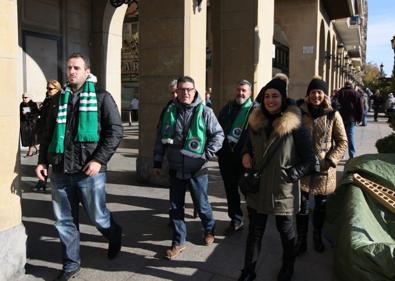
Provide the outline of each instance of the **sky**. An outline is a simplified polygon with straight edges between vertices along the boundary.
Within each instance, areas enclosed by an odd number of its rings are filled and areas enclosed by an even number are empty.
[[[391,46],[391,40],[395,34],[395,0],[368,0],[368,21],[367,44],[367,55],[366,62],[376,63],[379,66],[382,62],[384,65],[384,71],[387,76],[391,76],[394,63],[394,52]]]

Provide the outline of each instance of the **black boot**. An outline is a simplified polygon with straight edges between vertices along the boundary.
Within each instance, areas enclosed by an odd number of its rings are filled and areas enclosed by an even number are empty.
[[[294,262],[284,261],[277,278],[278,281],[288,281],[292,280],[293,273],[294,269]]]
[[[239,281],[251,281],[256,279],[256,275],[255,270],[256,263],[253,263],[250,268],[246,268],[242,270],[242,273],[238,280]]]
[[[308,214],[298,214],[296,215],[297,229],[297,242],[295,248],[295,253],[296,257],[301,255],[307,251],[307,236],[308,232],[309,216]]]
[[[280,281],[290,281],[292,278],[294,270],[295,254],[295,238],[291,238],[293,239],[282,241],[284,251],[283,256],[283,263],[281,268],[279,272],[277,280]]]
[[[243,281],[255,280],[256,276],[255,269],[257,261],[260,255],[262,240],[263,236],[267,219],[267,215],[261,215],[257,214],[255,210],[249,208],[249,219],[250,223],[249,226],[249,230],[247,238],[244,266],[242,273],[238,280]]]
[[[109,241],[107,256],[110,260],[115,258],[118,254],[120,252],[122,239],[122,228],[114,221],[112,217],[110,218],[111,224],[110,228],[104,229],[98,228],[98,229]]]
[[[321,232],[322,231],[318,230],[315,229],[313,233],[313,239],[315,252],[316,251],[320,253],[324,252],[325,248],[324,244],[323,244]]]
[[[322,240],[322,229],[324,224],[325,218],[325,211],[324,207],[319,209],[314,209],[313,218],[313,224],[314,228],[313,235],[313,240],[315,252],[316,251],[320,253],[324,252],[325,248],[325,247]]]

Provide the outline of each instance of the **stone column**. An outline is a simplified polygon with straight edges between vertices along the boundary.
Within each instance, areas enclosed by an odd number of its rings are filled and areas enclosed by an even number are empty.
[[[291,98],[300,98],[305,96],[306,90],[309,82],[314,75],[318,73],[319,49],[317,34],[319,34],[320,24],[318,21],[318,10],[317,1],[305,0],[296,0],[292,1],[282,0],[276,0],[275,15],[276,20],[285,32],[289,41],[289,75],[290,79],[289,90],[289,94]]]
[[[19,139],[19,105],[21,93],[20,82],[16,80],[22,76],[19,70],[21,63],[21,53],[18,44],[17,0],[0,0],[0,36],[1,40],[0,49],[0,82],[2,86],[1,97],[2,103],[7,106],[2,106],[0,117],[0,137],[1,141],[0,158],[1,159],[0,172],[0,259],[2,263],[0,267],[0,280],[16,280],[18,275],[23,273],[26,260],[26,236],[24,227],[21,222],[21,213],[20,198],[17,194],[19,185],[18,169],[19,157],[18,149]]]
[[[201,96],[204,97],[205,83],[206,20],[206,0],[203,0],[199,8],[196,1],[172,0],[174,1],[152,0],[139,2],[139,17],[140,23],[139,27],[140,45],[140,116],[139,155],[137,161],[137,179],[141,182],[148,182],[156,184],[167,184],[167,168],[163,166],[163,176],[158,178],[152,175],[153,149],[160,113],[169,100],[168,85],[170,80],[183,75],[190,75],[195,80],[197,89]]]
[[[272,76],[272,47],[274,23],[274,0],[267,1],[247,0],[242,2],[235,0],[219,0],[217,1],[211,1],[212,15],[213,55],[213,92],[212,97],[215,111],[218,111],[228,100],[233,98],[234,94],[234,87],[237,81],[241,79],[248,79],[254,86],[254,95],[256,96],[260,89]]]

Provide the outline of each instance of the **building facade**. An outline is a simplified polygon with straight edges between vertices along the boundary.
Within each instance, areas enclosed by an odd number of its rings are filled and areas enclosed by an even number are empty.
[[[112,93],[120,109],[127,110],[128,99],[135,94],[140,98],[140,115],[139,155],[137,163],[138,180],[162,183],[164,179],[154,179],[151,175],[152,151],[159,114],[169,98],[167,92],[167,85],[170,80],[181,75],[190,75],[195,79],[198,92],[202,95],[207,87],[214,89],[212,97],[215,111],[222,107],[232,96],[235,82],[241,79],[249,79],[253,84],[255,97],[263,85],[277,72],[287,73],[290,78],[289,92],[292,98],[304,97],[308,83],[313,75],[320,75],[328,82],[331,90],[340,88],[346,79],[352,79],[359,83],[365,60],[366,40],[367,0],[241,0],[175,0],[171,1],[155,0],[129,1],[131,6],[123,5],[116,8],[112,3],[120,1],[95,0],[0,0],[0,63],[2,86],[1,97],[4,103],[0,116],[0,130],[1,144],[0,157],[2,161],[0,168],[0,246],[6,250],[1,252],[1,260],[9,262],[0,268],[0,280],[10,280],[12,276],[22,272],[26,256],[25,242],[26,237],[21,220],[19,178],[21,174],[19,164],[19,118],[18,105],[24,91],[35,101],[42,101],[45,96],[46,81],[52,79],[65,83],[65,60],[71,52],[82,52],[90,56],[92,72],[97,76],[100,84]]]

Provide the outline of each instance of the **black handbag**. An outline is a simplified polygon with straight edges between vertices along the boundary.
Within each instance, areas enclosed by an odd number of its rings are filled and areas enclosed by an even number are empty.
[[[245,169],[243,173],[241,175],[239,181],[240,191],[245,195],[249,193],[257,193],[259,190],[260,181],[261,177],[261,172],[257,170],[253,169]]]

